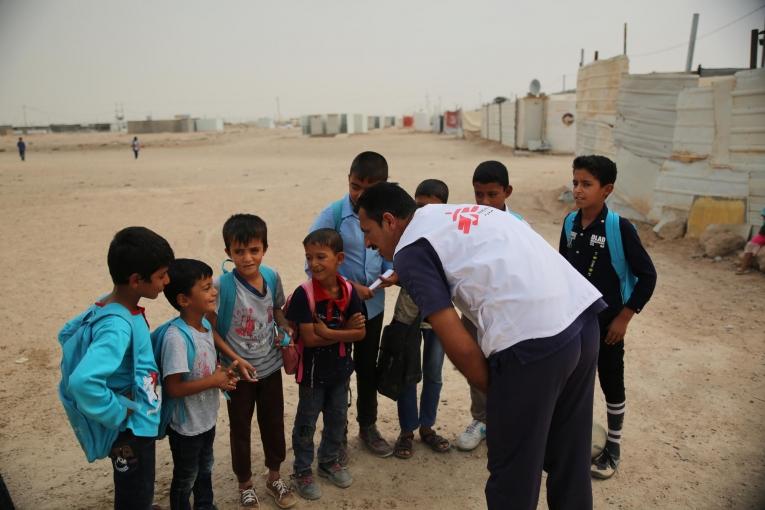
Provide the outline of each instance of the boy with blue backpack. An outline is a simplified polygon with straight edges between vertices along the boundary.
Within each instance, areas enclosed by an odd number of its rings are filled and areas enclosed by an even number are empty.
[[[286,457],[286,445],[284,433],[284,404],[281,371],[283,365],[281,345],[289,343],[292,332],[281,308],[285,302],[281,279],[276,271],[261,263],[268,247],[266,222],[253,214],[235,214],[226,221],[222,230],[226,253],[235,266],[233,271],[225,273],[214,282],[218,295],[214,326],[218,334],[215,343],[225,364],[237,362],[241,378],[227,403],[230,426],[230,444],[233,470],[239,482],[239,508],[259,508],[259,503],[253,486],[251,460],[251,424],[255,408],[268,471],[266,489],[280,508],[291,508],[298,501],[280,475],[280,466]]]
[[[608,307],[599,314],[601,338],[598,362],[598,377],[606,399],[608,432],[605,448],[592,462],[591,473],[594,478],[607,479],[614,474],[620,462],[620,445],[626,404],[624,382],[624,337],[629,323],[633,316],[641,311],[650,299],[656,284],[656,272],[651,259],[642,245],[635,228],[628,220],[621,218],[604,204],[613,189],[617,173],[615,162],[603,156],[578,156],[573,163],[573,194],[578,210],[566,216],[561,234],[559,252],[602,293]]]
[[[234,374],[237,362],[227,369],[218,364],[212,328],[204,314],[215,312],[217,292],[212,281],[212,270],[205,262],[189,259],[176,259],[170,265],[168,271],[170,282],[164,289],[164,294],[171,305],[180,312],[179,316],[162,325],[152,334],[155,356],[161,368],[164,391],[159,436],[168,435],[174,465],[170,493],[171,510],[190,510],[189,500],[193,491],[195,510],[210,510],[214,509],[212,483],[213,447],[219,404],[219,390],[235,390],[238,379]]]
[[[168,283],[168,266],[174,257],[173,251],[165,239],[145,227],[128,227],[116,233],[109,247],[107,259],[110,274],[114,284],[113,290],[81,314],[68,322],[59,333],[59,341],[62,347],[61,378],[59,397],[89,462],[109,456],[112,462],[115,498],[114,509],[150,509],[153,501],[155,473],[155,441],[160,420],[161,388],[148,325],[139,302],[142,298],[155,299]]]
[[[319,414],[324,414],[324,427],[318,453],[318,473],[340,488],[348,488],[352,483],[352,478],[347,468],[340,461],[342,442],[347,421],[348,395],[347,388],[355,366],[351,356],[354,342],[362,341],[366,334],[362,302],[352,284],[337,272],[344,258],[342,237],[333,229],[325,228],[312,231],[303,241],[307,264],[313,276],[294,291],[287,307],[287,318],[296,325],[299,352],[301,357],[296,376],[299,387],[299,401],[292,434],[293,451],[295,455],[293,485],[302,498],[313,500],[320,498],[321,492],[312,475],[314,452],[313,439]]]

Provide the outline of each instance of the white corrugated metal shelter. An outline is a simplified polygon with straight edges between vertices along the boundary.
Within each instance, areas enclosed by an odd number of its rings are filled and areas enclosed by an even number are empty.
[[[499,142],[501,133],[500,130],[500,104],[496,103],[492,103],[488,105],[488,139],[490,140]]]
[[[616,101],[622,77],[629,71],[629,59],[625,56],[618,56],[610,59],[597,61],[580,68],[577,77],[576,119],[577,123],[576,138],[576,155],[599,154],[614,158],[616,151],[612,136],[612,129],[616,120]]]
[[[424,112],[417,112],[414,116],[414,127],[415,131],[424,132],[430,132],[431,130],[430,120],[428,114]]]
[[[554,153],[574,153],[576,149],[576,94],[554,94],[547,97],[545,116],[545,139]]]
[[[341,114],[327,114],[325,118],[325,130],[324,134],[332,136],[336,135],[341,133]]]
[[[544,135],[544,123],[545,97],[527,96],[516,101],[516,110],[515,142],[517,148],[528,150],[532,146],[540,147],[543,143]]]
[[[194,119],[195,131],[220,132],[224,131],[224,123],[223,119],[219,118],[213,118],[209,119],[207,118],[201,119]]]
[[[501,143],[506,146],[513,148],[515,148],[516,142],[516,129],[515,125],[516,121],[516,101],[507,101],[501,104],[500,120],[501,124]]]
[[[488,114],[489,105],[484,105],[481,109],[481,124],[480,135],[482,139],[488,139],[488,126],[489,112]]]
[[[269,117],[261,117],[257,119],[256,123],[257,127],[266,129],[270,129],[275,127],[275,124],[273,119]]]

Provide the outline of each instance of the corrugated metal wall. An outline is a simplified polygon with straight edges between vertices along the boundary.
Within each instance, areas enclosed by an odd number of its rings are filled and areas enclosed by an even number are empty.
[[[545,110],[545,138],[554,153],[574,153],[576,149],[576,94],[559,94],[548,96]]]
[[[616,119],[616,101],[622,77],[629,70],[629,59],[623,55],[609,59],[597,61],[580,68],[577,77],[576,119],[577,123],[576,138],[576,154],[600,154],[614,158],[616,150],[614,146],[611,131]]]
[[[494,141],[500,141],[500,105],[496,103],[491,103],[488,107],[488,139]]]
[[[515,148],[516,132],[515,127],[516,105],[516,101],[507,101],[501,104],[501,143],[506,146],[513,148]]]

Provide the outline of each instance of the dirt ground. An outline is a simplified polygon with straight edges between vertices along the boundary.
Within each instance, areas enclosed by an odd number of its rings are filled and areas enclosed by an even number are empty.
[[[392,179],[411,191],[424,178],[437,177],[449,183],[452,202],[472,202],[471,174],[478,161],[497,158],[509,165],[514,192],[509,203],[556,247],[566,207],[556,200],[560,188],[570,180],[570,156],[517,156],[495,144],[393,130],[348,137],[308,139],[293,130],[264,130],[237,128],[220,135],[140,135],[145,148],[134,161],[126,134],[28,135],[27,162],[18,161],[14,137],[0,137],[0,260],[5,282],[0,318],[6,326],[0,337],[0,369],[5,376],[0,391],[0,470],[19,509],[110,508],[111,467],[106,460],[88,465],[67,423],[56,394],[61,353],[55,337],[62,324],[111,287],[105,257],[113,232],[127,225],[144,225],[166,236],[178,256],[200,258],[217,269],[224,256],[220,227],[232,212],[254,212],[268,221],[270,246],[265,262],[280,270],[286,288],[293,289],[303,279],[301,239],[321,208],[347,191],[346,178],[351,158],[363,149],[377,150],[388,158]],[[765,497],[765,334],[765,277],[758,273],[734,277],[731,259],[716,263],[698,256],[695,241],[666,242],[655,239],[649,229],[640,230],[659,273],[657,290],[645,311],[633,320],[627,335],[626,377],[628,397],[621,468],[613,480],[592,483],[596,508],[761,508]],[[345,491],[322,483],[323,498],[316,502],[300,501],[298,508],[384,509],[468,509],[485,507],[483,489],[487,476],[485,443],[473,452],[436,454],[417,441],[412,460],[376,459],[359,448],[354,408],[350,409],[353,486]],[[447,360],[437,429],[453,440],[469,422],[469,391],[463,378]],[[235,508],[237,487],[231,471],[226,411],[223,405],[219,416],[214,485],[219,509]],[[167,441],[157,444],[157,501],[166,506],[172,467]],[[291,471],[290,433],[297,399],[296,384],[285,377],[287,460],[281,473],[286,477]],[[397,435],[396,403],[380,396],[379,427],[390,441]],[[145,304],[149,320],[154,327],[174,314],[163,297]],[[259,435],[254,426],[254,465],[258,474],[264,470]],[[601,393],[596,389],[596,420],[604,422],[605,414]],[[261,497],[262,508],[276,508],[271,498]],[[388,318],[396,291],[388,291]],[[256,489],[263,496],[264,479],[257,478]],[[543,488],[539,507],[546,507]]]

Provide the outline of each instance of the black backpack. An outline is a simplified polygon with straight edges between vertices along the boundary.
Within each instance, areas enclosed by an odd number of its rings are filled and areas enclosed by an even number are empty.
[[[420,351],[421,334],[420,329],[421,320],[419,315],[410,325],[394,320],[383,330],[376,368],[377,374],[377,389],[379,393],[393,400],[397,400],[406,386],[418,383],[422,378]]]

